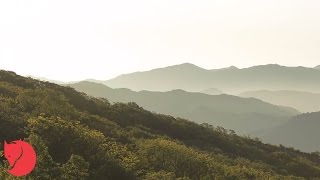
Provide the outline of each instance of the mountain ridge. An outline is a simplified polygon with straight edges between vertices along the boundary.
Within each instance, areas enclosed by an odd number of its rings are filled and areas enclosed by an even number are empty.
[[[102,82],[105,84],[113,88],[125,87],[131,89],[136,90],[167,91],[173,89],[182,89],[193,92],[199,91],[210,88],[215,87],[226,93],[233,94],[237,94],[246,91],[263,89],[278,90],[284,89],[315,92],[320,92],[320,85],[316,82],[320,82],[320,73],[317,69],[304,67],[288,67],[275,64],[271,64],[267,65],[262,65],[239,69],[232,68],[227,70],[209,70],[201,68],[196,68],[189,71],[188,69],[184,68],[180,69],[180,65],[173,66],[155,69],[143,72],[122,75],[112,79]]]
[[[257,91],[250,91],[244,92],[239,94],[239,96],[244,97],[252,97],[257,98],[270,103],[280,105],[293,107],[293,108],[297,109],[302,112],[313,112],[320,111],[320,93],[313,93],[304,91],[282,90],[277,91],[265,90],[261,90]]]
[[[255,131],[257,127],[249,125],[251,121],[254,122],[254,119],[260,116],[264,118],[258,119],[254,124],[260,128],[268,125],[268,118],[270,124],[282,122],[283,121],[288,117],[298,114],[299,112],[291,108],[273,105],[254,98],[242,98],[232,95],[223,94],[219,95],[210,95],[198,92],[189,92],[179,89],[165,92],[141,91],[134,91],[127,89],[113,89],[102,84],[98,84],[91,82],[80,82],[75,84],[69,84],[68,86],[72,87],[79,91],[84,92],[92,96],[108,98],[112,102],[122,102],[126,103],[131,102],[135,102],[146,109],[160,113],[168,114],[193,120],[196,122],[201,123],[205,122],[235,130],[240,132],[247,131]]]
[[[306,113],[298,115],[292,118],[285,123],[268,131],[264,132],[264,134],[259,136],[268,142],[274,144],[282,144],[286,146],[298,148],[304,151],[311,152],[315,152],[320,150],[320,146],[318,137],[320,137],[319,129],[320,125],[320,112],[314,112],[310,113]]]

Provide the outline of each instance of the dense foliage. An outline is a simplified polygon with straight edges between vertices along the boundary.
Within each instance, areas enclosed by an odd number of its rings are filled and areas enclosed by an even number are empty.
[[[71,88],[63,87],[53,84],[19,76],[12,72],[0,71],[0,142],[14,140],[22,138],[31,143],[35,148],[38,156],[36,169],[29,175],[25,179],[127,179],[178,179],[182,180],[193,179],[297,179],[301,178],[314,179],[320,177],[320,156],[316,153],[309,154],[281,146],[275,146],[261,143],[259,140],[238,136],[232,131],[206,124],[199,125],[186,120],[149,112],[140,107],[135,103],[119,103],[111,104],[105,99],[97,99],[78,92]],[[8,165],[4,159],[0,172],[0,179],[14,179],[5,170]]]

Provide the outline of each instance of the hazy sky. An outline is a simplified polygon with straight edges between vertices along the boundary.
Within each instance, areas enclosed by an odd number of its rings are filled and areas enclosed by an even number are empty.
[[[0,0],[0,69],[11,70],[23,75],[30,75],[41,76],[58,80],[79,80],[88,78],[107,79],[123,73],[146,70],[185,62],[189,62],[208,69],[226,67],[232,65],[244,67],[260,64],[276,63],[289,66],[314,66],[320,64],[320,1],[315,0],[181,0],[51,0]]]

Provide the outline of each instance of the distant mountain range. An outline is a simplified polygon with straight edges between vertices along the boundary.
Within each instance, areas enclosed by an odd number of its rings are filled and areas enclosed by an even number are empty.
[[[320,116],[320,105],[320,81],[320,65],[313,68],[301,67],[287,67],[274,64],[257,66],[241,69],[233,67],[209,70],[187,63],[178,65],[141,72],[122,75],[107,81],[91,80],[75,83],[70,83],[64,86],[70,86],[91,96],[107,98],[110,102],[134,102],[146,109],[156,112],[189,119],[198,123],[208,123],[213,125],[235,130],[239,134],[247,134],[260,137],[264,141],[274,144],[281,144],[294,147],[304,151],[320,151],[319,136]],[[298,115],[300,112],[316,112]],[[238,95],[241,97],[223,94],[225,93]]]
[[[202,93],[210,95],[217,95],[224,94],[224,92],[216,88],[208,88],[210,89],[206,89],[202,91],[199,92]]]
[[[53,83],[60,84],[67,84],[67,83],[62,81],[49,79],[44,77],[38,77],[30,75],[26,76],[28,77],[39,80]],[[70,81],[69,83],[71,83]]]
[[[279,126],[280,127],[273,128],[266,132],[261,136],[264,140],[273,144],[281,144],[286,146],[293,147],[306,151],[311,152],[320,151],[320,140],[319,142],[320,132],[319,130],[320,126],[320,112],[316,112],[312,113],[308,113],[299,115],[291,119],[286,123]]]
[[[320,111],[320,93],[313,93],[298,91],[280,90],[282,91],[272,91],[262,90],[260,91],[250,91],[239,94],[239,96],[244,97],[252,97],[263,100],[263,101],[278,105],[287,106],[289,106],[294,108],[302,112],[313,112]]]
[[[158,113],[162,113],[189,119],[199,123],[208,123],[226,128],[235,130],[239,133],[248,133],[275,126],[284,122],[290,117],[298,114],[299,112],[292,108],[277,106],[252,98],[244,98],[228,95],[209,95],[201,93],[194,93],[181,90],[174,90],[166,92],[160,92],[142,91],[136,92],[125,88],[119,89],[113,89],[106,86],[105,85],[92,82],[85,81],[74,84],[70,84],[68,85],[79,91],[87,93],[89,95],[97,97],[104,97],[113,102],[135,102],[144,108]]]
[[[163,68],[154,69],[149,71],[131,73],[122,75],[110,80],[101,82],[113,88],[128,88],[134,90],[167,91],[175,89],[182,89],[188,91],[197,92],[214,87],[217,88],[226,93],[233,94],[238,94],[245,91],[249,91],[265,89],[272,90],[292,90],[314,92],[320,92],[320,71],[314,68],[300,67],[288,67],[275,64],[263,65],[240,69],[232,66],[228,68],[208,70],[189,63],[183,63],[185,64],[176,65]]]

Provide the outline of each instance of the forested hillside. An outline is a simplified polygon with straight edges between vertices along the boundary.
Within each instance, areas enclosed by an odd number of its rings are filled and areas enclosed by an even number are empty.
[[[211,179],[315,179],[320,177],[320,156],[316,153],[305,153],[283,146],[279,147],[262,143],[256,139],[238,136],[232,131],[206,124],[199,125],[190,121],[165,115],[157,114],[145,110],[135,103],[111,103],[106,99],[97,99],[76,91],[74,89],[19,76],[12,72],[0,71],[0,142],[14,140],[22,138],[29,142],[35,147],[37,154],[37,165],[35,170],[24,179],[64,179],[68,180],[81,179]],[[6,172],[7,163],[3,160],[0,175],[0,179],[13,179]]]

